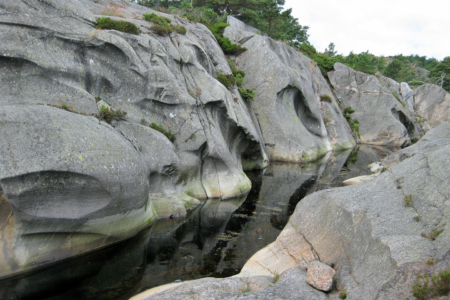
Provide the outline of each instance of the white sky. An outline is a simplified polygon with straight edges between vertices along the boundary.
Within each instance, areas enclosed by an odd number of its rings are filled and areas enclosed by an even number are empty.
[[[407,55],[416,54],[422,56],[433,57],[439,60],[450,55],[450,0],[429,0],[425,1],[413,0],[380,0],[376,1],[338,0],[311,0],[307,1],[297,0],[285,0],[284,9],[292,8],[292,14],[302,26],[309,26],[309,41],[317,50],[323,52],[330,42],[335,43],[335,49],[339,54],[348,55],[350,51],[357,53],[367,51],[378,56],[387,56],[399,54]]]

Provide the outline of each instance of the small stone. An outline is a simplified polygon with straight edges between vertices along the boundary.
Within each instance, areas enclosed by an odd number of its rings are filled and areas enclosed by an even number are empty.
[[[325,264],[318,261],[313,261],[310,265],[307,271],[307,283],[313,287],[317,289],[325,292],[329,292],[332,288],[333,284],[333,279],[335,274],[335,270],[329,266]]]

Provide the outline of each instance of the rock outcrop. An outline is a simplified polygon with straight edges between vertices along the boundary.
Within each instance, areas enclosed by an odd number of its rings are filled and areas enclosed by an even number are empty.
[[[432,128],[444,122],[450,122],[450,94],[439,86],[432,84],[424,84],[417,88],[414,92],[414,102],[417,113],[421,115],[424,119],[428,126]]]
[[[293,280],[284,283],[278,282],[269,287],[245,285],[253,280],[268,276],[275,278],[278,273],[282,279],[286,274],[297,273],[303,284],[306,280],[306,270],[312,261],[319,261],[333,266],[336,271],[337,290],[347,290],[347,299],[407,299],[412,297],[412,286],[419,273],[436,273],[441,270],[450,268],[450,231],[447,224],[450,220],[450,196],[448,192],[450,152],[450,125],[444,124],[432,130],[425,135],[422,142],[415,145],[415,154],[392,166],[373,180],[362,185],[320,191],[308,196],[299,203],[289,222],[275,242],[261,250],[248,261],[239,275],[225,280],[213,279],[219,284],[224,284],[218,293],[227,293],[225,298],[233,299],[245,288],[247,292],[238,298],[265,299],[273,295],[274,288],[288,292],[300,283]],[[185,299],[195,299],[186,293],[199,285],[205,287],[208,283],[200,281],[193,281],[174,286],[163,286],[156,290],[150,290],[145,297],[135,299],[158,299],[177,295],[183,290]],[[337,293],[311,295],[311,290],[301,289],[295,299],[337,299]],[[402,152],[408,152],[408,148],[399,152],[400,157]],[[426,263],[433,260],[433,264]],[[385,161],[391,160],[388,156]]]
[[[242,100],[237,90],[229,90],[216,80],[216,70],[231,75],[227,60],[212,34],[205,26],[168,15],[172,22],[186,27],[188,33],[159,36],[148,30],[152,24],[142,19],[142,14],[154,11],[129,2],[89,1],[30,1],[6,2],[1,4],[0,85],[0,191],[3,197],[2,204],[10,213],[0,220],[5,232],[11,230],[11,237],[3,241],[3,245],[12,251],[1,262],[1,276],[76,254],[132,236],[158,217],[181,216],[186,214],[186,210],[200,204],[199,199],[234,197],[248,192],[252,184],[242,170],[265,167],[268,162],[256,117],[250,106]],[[114,15],[111,19],[131,21],[140,28],[141,34],[137,35],[111,30],[96,30],[96,20],[105,14]],[[92,116],[100,113],[99,98],[113,111],[127,111],[127,116],[114,119],[110,125]],[[153,128],[159,128],[173,135],[172,140]]]
[[[275,161],[287,161],[292,162],[313,161],[328,151],[351,148],[356,144],[351,131],[340,110],[327,83],[316,64],[304,55],[283,43],[274,41],[270,38],[253,32],[239,30],[239,26],[231,26],[226,28],[224,36],[230,38],[234,43],[238,43],[249,50],[234,58],[237,68],[245,72],[245,87],[255,90],[255,100],[251,103],[259,122],[269,158]],[[234,18],[232,24],[238,22]]]
[[[359,121],[360,138],[362,143],[381,145],[400,146],[408,143],[412,140],[417,140],[420,136],[420,129],[415,119],[396,97],[398,98],[399,84],[392,80],[387,78],[379,78],[375,75],[371,75],[356,71],[340,63],[334,64],[334,70],[328,73],[332,85],[337,97],[345,107],[350,107],[355,111],[351,117]],[[397,85],[392,90],[391,85]],[[395,97],[393,92],[398,94]]]

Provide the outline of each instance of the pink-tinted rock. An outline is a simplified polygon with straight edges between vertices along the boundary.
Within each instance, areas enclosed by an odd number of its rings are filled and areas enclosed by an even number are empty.
[[[332,289],[334,274],[335,276],[335,270],[329,266],[325,264],[318,261],[313,261],[310,265],[307,272],[307,283],[319,290],[327,292]]]

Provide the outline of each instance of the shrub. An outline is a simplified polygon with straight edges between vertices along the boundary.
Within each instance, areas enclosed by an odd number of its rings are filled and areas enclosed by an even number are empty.
[[[169,27],[164,26],[156,24],[148,28],[154,33],[163,36],[172,33],[172,29]]]
[[[328,95],[324,94],[326,95],[321,95],[320,98],[320,100],[326,102],[330,102],[330,103],[332,102],[332,98]]]
[[[69,110],[68,106],[66,104],[62,104],[61,107],[61,108],[65,110]]]
[[[171,23],[171,19],[169,19],[169,18],[157,15],[155,13],[151,13],[149,14],[144,14],[143,16],[146,21],[154,23],[160,25],[164,26],[168,26],[169,23]]]
[[[151,128],[160,132],[164,134],[171,142],[175,141],[176,138],[174,134],[169,131],[165,130],[162,126],[155,123],[151,123],[150,126]]]
[[[250,89],[238,88],[238,89],[240,93],[242,98],[246,101],[253,101],[255,97],[255,93],[254,90]]]
[[[217,70],[218,75],[216,79],[220,82],[225,86],[228,88],[234,86],[235,82],[235,78],[231,75],[227,75],[222,73],[218,71]]]
[[[110,18],[106,18],[102,17],[97,19],[97,23],[96,28],[107,29],[112,29],[127,33],[135,34],[139,34],[140,32],[139,28],[134,24],[130,22],[124,21],[119,21],[113,20]]]
[[[103,105],[102,105],[100,109],[99,119],[102,120],[106,121],[107,123],[111,123],[112,120],[117,120],[122,119],[126,116],[127,112],[120,110],[121,109],[115,111],[111,109],[111,110],[107,107]]]
[[[149,124],[147,120],[143,119],[141,119],[140,123],[142,124],[140,125],[148,126]]]
[[[440,271],[438,275],[418,274],[416,282],[412,285],[413,290],[413,294],[416,298],[421,299],[430,299],[442,296],[447,296],[450,292],[450,269],[448,270]]]
[[[345,107],[344,110],[344,116],[347,117],[346,115],[348,115],[348,116],[356,111],[354,110],[350,107]]]
[[[174,31],[180,34],[185,35],[186,33],[187,32],[185,27],[180,25],[170,25],[170,28]]]
[[[237,86],[241,87],[244,83],[244,79],[242,75],[241,74],[237,74],[235,77],[235,81],[237,85]]]
[[[230,38],[224,38],[223,35],[225,28],[230,24],[219,22],[213,25],[207,25],[207,26],[211,31],[221,47],[225,54],[230,55],[238,55],[246,51],[247,49],[239,45],[235,44],[232,43],[229,39]]]
[[[98,101],[103,100],[98,96],[97,96],[94,98],[96,102],[100,102]]]

